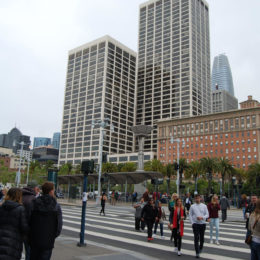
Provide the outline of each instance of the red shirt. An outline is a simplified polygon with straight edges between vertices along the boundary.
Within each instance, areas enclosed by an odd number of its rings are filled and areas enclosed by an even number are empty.
[[[220,211],[220,207],[219,203],[217,203],[214,205],[213,203],[209,203],[207,207],[208,207],[209,214],[209,218],[217,218],[219,217],[218,214],[219,209]]]

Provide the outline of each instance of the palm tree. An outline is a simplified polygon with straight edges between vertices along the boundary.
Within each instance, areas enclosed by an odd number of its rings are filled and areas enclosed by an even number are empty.
[[[257,194],[260,195],[260,189],[259,191],[260,181],[260,163],[254,163],[249,166],[247,173],[247,182],[250,183],[250,184],[253,189],[254,186],[255,191],[251,190],[251,194],[253,192],[259,193]]]
[[[145,171],[154,171],[163,173],[163,166],[161,162],[159,161],[161,160],[154,159],[153,160],[146,162],[144,166]]]
[[[195,192],[197,192],[197,186],[198,178],[202,173],[202,165],[200,161],[193,161],[188,165],[188,169],[186,171],[186,176],[189,177],[193,177],[195,182]]]
[[[117,165],[113,163],[109,162],[105,163],[103,163],[102,168],[102,172],[104,173],[108,173],[117,172],[118,168],[117,170]]]
[[[211,191],[212,184],[213,172],[217,170],[217,162],[216,158],[205,157],[200,160],[202,168],[204,172],[207,176],[208,180],[208,196],[210,195]]]
[[[53,167],[54,163],[52,160],[48,160],[45,165],[44,167],[47,172],[48,172],[49,169]]]
[[[168,163],[165,167],[164,165],[164,169],[163,172],[164,176],[167,176],[167,194],[169,194],[170,188],[170,182],[171,176],[175,175],[176,173],[175,168],[174,170],[174,165],[169,163],[169,165]]]
[[[219,158],[217,164],[218,169],[221,174],[222,180],[222,188],[224,191],[225,179],[228,176],[226,175],[232,173],[233,169],[233,167],[231,163],[230,164],[230,160],[222,157],[223,158]]]
[[[180,178],[180,182],[179,184],[183,183],[182,182],[182,175],[188,168],[188,164],[186,159],[184,158],[180,158],[179,161],[179,170]]]
[[[132,172],[136,171],[137,167],[136,163],[132,162],[129,162],[125,163],[123,167],[121,169],[122,172]]]

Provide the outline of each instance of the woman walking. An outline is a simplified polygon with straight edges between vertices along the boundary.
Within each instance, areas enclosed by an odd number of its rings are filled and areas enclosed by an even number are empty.
[[[164,208],[162,206],[161,202],[158,202],[158,208],[157,206],[158,212],[157,217],[155,223],[154,232],[154,236],[156,236],[156,232],[157,232],[158,225],[160,225],[160,229],[161,239],[165,239],[163,230],[164,220],[166,220],[166,216]]]
[[[254,212],[250,215],[249,222],[249,226],[248,226],[252,236],[252,241],[250,246],[251,248],[251,260],[260,260],[260,199],[258,199],[256,203],[256,206]]]
[[[210,226],[210,243],[213,244],[213,230],[215,225],[216,233],[216,239],[215,243],[218,245],[220,245],[219,240],[219,217],[218,213],[220,209],[220,205],[218,201],[218,196],[216,195],[215,194],[212,198],[211,202],[209,203],[207,207],[208,207],[209,216]]]
[[[144,207],[141,214],[141,220],[144,221],[147,226],[148,239],[147,237],[148,242],[152,241],[153,239],[152,234],[153,226],[157,217],[158,213],[158,211],[154,204],[154,203],[153,199],[149,199],[147,204]]]
[[[105,192],[104,192],[101,197],[101,207],[100,216],[103,211],[103,215],[105,216],[105,204],[107,200],[107,196],[106,196]]]
[[[182,204],[182,201],[179,197],[176,201],[173,211],[173,217],[171,227],[174,239],[174,245],[175,247],[174,252],[178,253],[178,256],[181,256],[181,249],[182,239],[184,232],[184,219],[186,219],[186,213],[184,208]]]
[[[0,259],[20,260],[23,248],[23,239],[24,235],[28,232],[28,226],[24,207],[22,205],[22,190],[18,188],[10,188],[5,197],[5,201],[0,207]]]
[[[246,219],[245,214],[246,209],[248,205],[248,202],[246,194],[242,194],[241,196],[241,200],[240,205],[242,209],[243,213],[243,218]]]

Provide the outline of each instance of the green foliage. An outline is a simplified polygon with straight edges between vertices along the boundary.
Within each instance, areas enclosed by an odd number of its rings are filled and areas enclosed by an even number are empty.
[[[161,160],[154,159],[153,160],[145,162],[144,166],[144,170],[147,171],[154,171],[163,173],[163,166],[161,162],[159,161]]]
[[[4,165],[4,161],[2,160],[0,160],[0,182],[4,184],[5,185],[7,183],[13,183],[15,182],[16,172],[10,172],[8,171],[8,167],[5,167]]]
[[[102,166],[102,173],[108,173],[117,172],[118,170],[117,165],[113,163],[109,162],[105,163],[103,163]]]
[[[128,162],[124,164],[120,170],[122,171],[120,172],[132,172],[136,171],[137,167],[136,163],[132,162]]]

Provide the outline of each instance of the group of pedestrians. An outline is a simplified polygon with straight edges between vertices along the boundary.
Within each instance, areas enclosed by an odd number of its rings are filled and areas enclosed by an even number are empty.
[[[42,185],[42,194],[40,195],[38,186],[30,185],[24,189],[16,188],[10,188],[5,196],[3,204],[0,207],[0,259],[14,259],[20,260],[23,249],[23,242],[25,246],[25,260],[50,260],[55,240],[60,234],[62,227],[62,214],[60,206],[56,201],[54,192],[55,188],[53,183],[47,182]]]
[[[218,195],[212,195],[208,204],[204,204],[200,195],[196,194],[193,201],[189,193],[187,194],[183,201],[175,192],[168,203],[169,215],[169,222],[168,227],[172,232],[170,240],[174,242],[174,252],[181,256],[182,239],[185,230],[184,225],[184,221],[188,215],[191,224],[194,236],[194,245],[196,258],[200,258],[200,255],[203,250],[206,225],[208,221],[209,225],[210,237],[209,243],[213,244],[220,245],[219,236],[219,227],[220,223],[219,212],[222,211],[222,222],[225,222],[227,218],[227,209],[230,209],[230,203],[224,194],[219,201]],[[149,243],[156,235],[157,227],[160,226],[161,238],[164,239],[163,226],[166,216],[165,212],[160,202],[155,200],[153,196],[149,196],[148,190],[143,195],[141,201],[136,203],[133,207],[136,209],[135,216],[135,229],[138,231],[144,231],[145,227],[147,227],[147,239]],[[251,236],[251,242],[250,246],[251,250],[251,260],[260,260],[260,200],[257,200],[257,196],[252,196],[250,205],[249,203],[245,210],[245,218],[247,218],[247,237]],[[215,230],[215,242],[213,239],[214,228]]]

